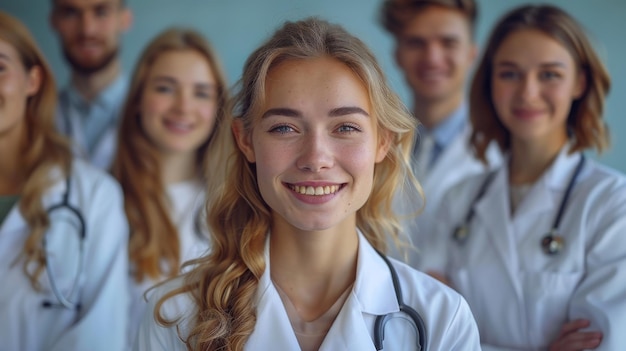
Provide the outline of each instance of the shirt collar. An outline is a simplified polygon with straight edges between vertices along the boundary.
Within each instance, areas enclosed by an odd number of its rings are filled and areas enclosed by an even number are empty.
[[[468,122],[467,120],[468,112],[468,106],[466,102],[463,102],[452,114],[438,125],[432,130],[428,130],[425,128],[419,132],[430,133],[438,146],[444,149],[454,140],[456,136],[463,132],[464,129]]]
[[[125,101],[125,95],[127,91],[128,83],[128,77],[121,73],[115,80],[90,102],[84,99],[84,98],[72,83],[66,89],[69,105],[79,108],[84,109],[91,105],[92,106],[96,106],[104,108],[116,108],[120,102]]]

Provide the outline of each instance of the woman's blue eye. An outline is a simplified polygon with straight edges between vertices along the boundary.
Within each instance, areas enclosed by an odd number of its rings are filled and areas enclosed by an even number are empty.
[[[295,130],[291,127],[287,125],[280,125],[272,128],[268,131],[271,133],[286,134]]]
[[[360,130],[357,126],[349,124],[343,124],[345,125],[341,125],[337,130],[341,133],[346,133],[359,132]]]

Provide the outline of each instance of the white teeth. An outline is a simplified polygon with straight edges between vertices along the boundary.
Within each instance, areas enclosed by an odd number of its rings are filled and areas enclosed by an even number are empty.
[[[301,186],[295,185],[290,188],[296,192],[305,195],[315,195],[315,196],[332,194],[338,191],[339,186],[335,185],[327,186],[322,187],[322,186],[315,187],[311,186]]]
[[[182,131],[187,131],[191,130],[191,125],[187,123],[182,122],[170,121],[166,121],[167,125],[171,128]]]

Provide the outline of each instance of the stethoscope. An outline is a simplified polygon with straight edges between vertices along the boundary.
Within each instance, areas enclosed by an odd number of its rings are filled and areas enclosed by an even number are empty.
[[[581,152],[580,159],[572,176],[570,179],[551,229],[541,240],[540,244],[542,251],[548,255],[555,255],[559,253],[563,250],[565,243],[564,237],[559,232],[559,228],[562,216],[564,212],[573,187],[577,180],[586,160],[585,156]],[[464,244],[469,235],[469,225],[474,215],[474,204],[480,200],[486,191],[492,179],[496,172],[494,171],[489,173],[479,190],[469,210],[463,223],[456,228],[452,234],[453,240],[460,244]]]
[[[417,350],[419,351],[427,349],[427,340],[425,324],[418,311],[403,303],[402,292],[398,276],[396,271],[387,257],[382,253],[377,251],[379,255],[383,258],[389,269],[391,276],[397,301],[400,309],[400,313],[404,313],[409,317],[409,321],[412,325],[416,333],[417,340],[416,341]],[[384,315],[380,315],[376,317],[374,327],[374,344],[377,350],[383,350],[384,330],[385,326],[390,319],[394,318],[392,314],[388,314]]]
[[[47,210],[48,217],[52,219],[52,214],[63,209],[68,210],[78,221],[79,250],[78,257],[78,271],[74,279],[73,284],[68,296],[72,296],[76,291],[80,290],[81,280],[81,272],[83,265],[84,244],[86,236],[86,228],[84,218],[78,208],[74,207],[69,203],[70,189],[70,177],[68,176],[66,180],[66,189],[61,202],[50,207]],[[80,302],[74,302],[64,295],[57,286],[54,277],[51,260],[47,258],[45,260],[45,266],[51,289],[58,302],[48,300],[44,300],[41,305],[45,308],[55,308],[59,307],[74,310],[80,310],[81,307]],[[46,252],[48,230],[44,235],[42,241],[44,253]]]

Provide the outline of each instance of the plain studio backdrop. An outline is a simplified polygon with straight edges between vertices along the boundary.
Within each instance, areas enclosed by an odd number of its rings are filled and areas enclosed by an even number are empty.
[[[340,24],[366,42],[377,57],[396,91],[410,107],[409,91],[393,59],[393,39],[381,27],[378,19],[381,0],[146,0],[126,0],[133,12],[134,18],[132,28],[123,36],[121,50],[123,69],[129,74],[139,54],[149,40],[166,27],[174,25],[194,28],[206,36],[219,54],[231,86],[239,79],[242,67],[247,56],[285,20],[296,20],[307,16],[316,15]],[[626,0],[551,0],[542,2],[560,6],[578,19],[586,28],[596,48],[607,65],[612,81],[612,88],[607,101],[605,117],[611,131],[612,145],[609,151],[600,156],[592,154],[594,158],[625,173],[626,170],[626,65]],[[63,60],[57,39],[50,27],[48,17],[52,0],[0,0],[0,8],[22,20],[31,30],[51,65],[60,85],[65,85],[68,78],[68,70]],[[479,46],[483,45],[490,29],[502,14],[513,7],[527,3],[540,3],[540,1],[500,0],[478,0],[479,12],[476,37]]]

